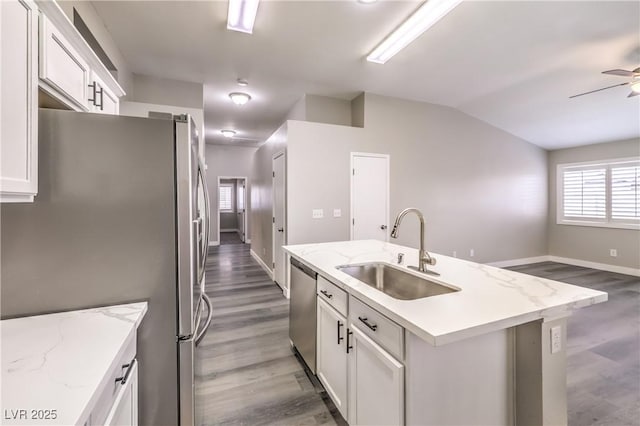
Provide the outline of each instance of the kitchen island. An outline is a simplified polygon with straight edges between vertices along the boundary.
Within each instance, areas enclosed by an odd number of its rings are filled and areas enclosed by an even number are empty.
[[[1,402],[2,424],[39,425],[137,424],[137,381],[136,338],[137,330],[147,311],[147,302],[134,303],[4,320],[0,321],[0,332],[2,344],[2,397]]]
[[[391,355],[391,365],[396,362],[396,374],[402,382],[392,384],[405,392],[393,408],[399,414],[388,421],[410,424],[566,424],[566,320],[573,310],[606,301],[606,293],[436,254],[437,264],[429,269],[441,274],[435,277],[407,269],[407,265],[417,265],[418,250],[373,240],[289,246],[283,248],[289,255],[318,273],[318,287],[327,280],[336,295],[328,299],[318,292],[319,312],[325,312],[323,303],[339,299],[339,290],[348,294],[348,313],[344,317],[348,333],[362,333],[378,345],[385,355]],[[455,290],[449,293],[412,300],[396,299],[342,271],[338,266],[382,262]],[[365,373],[357,367],[357,355],[348,359],[349,397],[342,412],[351,424],[362,423],[366,416],[363,405],[375,411],[370,405],[383,406],[384,400],[357,396],[359,372]],[[383,336],[385,320],[402,329],[403,337],[392,344]],[[397,265],[398,253],[404,253],[404,264]],[[372,315],[379,315],[376,324],[372,327]],[[326,378],[319,372],[320,379],[327,388]],[[363,388],[375,384],[362,382]],[[318,355],[324,351],[319,342]],[[352,309],[366,309],[355,314]],[[381,410],[378,417],[389,410]]]

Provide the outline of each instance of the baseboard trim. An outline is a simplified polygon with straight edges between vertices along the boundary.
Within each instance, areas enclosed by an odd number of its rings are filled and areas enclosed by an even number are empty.
[[[611,272],[640,277],[640,269],[620,266],[607,264],[562,257],[555,256],[551,255],[553,256],[549,256],[550,261],[595,269]]]
[[[607,264],[576,259],[549,255],[541,256],[508,260],[488,263],[488,265],[503,268],[549,261],[600,270],[634,276],[640,276],[640,269],[620,266]]]
[[[272,281],[273,279],[273,271],[269,268],[267,266],[261,258],[251,249],[250,250],[250,254],[255,261],[259,264],[268,275],[269,276]]]
[[[219,246],[219,241],[210,241],[209,243],[209,247],[215,246]]]
[[[252,243],[251,242],[251,239],[246,239],[245,243],[248,244]]]
[[[228,229],[224,228],[226,229],[220,229],[220,232],[238,232],[239,234],[239,230],[235,228],[234,229],[230,228]]]
[[[523,265],[537,263],[541,262],[550,261],[550,256],[544,255],[545,256],[540,256],[525,258],[514,259],[494,262],[487,263],[487,265],[503,268],[508,267]]]

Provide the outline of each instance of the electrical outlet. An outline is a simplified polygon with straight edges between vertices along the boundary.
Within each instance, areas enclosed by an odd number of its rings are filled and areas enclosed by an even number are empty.
[[[610,256],[613,257],[617,257],[617,249],[610,249]]]
[[[324,214],[323,209],[313,209],[312,212],[312,218],[315,219],[320,219],[324,217]]]
[[[453,255],[454,258],[457,258],[457,251],[453,251],[452,255]]]
[[[470,249],[469,255],[471,256],[469,257],[474,257],[475,255],[475,251],[474,249]]]
[[[336,218],[341,217],[341,209],[334,209],[333,212],[333,217]]]
[[[555,326],[550,329],[551,345],[551,353],[553,354],[559,352],[560,352],[562,344],[562,337],[561,330],[562,330],[561,326]]]

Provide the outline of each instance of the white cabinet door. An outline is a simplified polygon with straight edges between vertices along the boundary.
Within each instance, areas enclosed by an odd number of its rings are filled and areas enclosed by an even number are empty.
[[[105,421],[105,425],[122,426],[138,426],[138,370],[137,362],[134,361],[126,383],[121,388],[116,397],[113,405]]]
[[[351,347],[349,357],[349,424],[354,425],[404,425],[404,366],[351,323],[350,323],[348,340]]]
[[[40,21],[40,72],[41,86],[51,95],[73,109],[79,111],[89,111],[88,95],[90,80],[90,69],[88,64],[58,29],[43,14]]]
[[[38,85],[37,81],[38,51],[38,12],[35,4],[29,0],[0,1],[0,133],[0,201],[5,202],[33,201],[33,197],[37,192],[37,119],[38,107],[37,103]]]
[[[92,82],[89,86],[89,93],[88,97],[90,110],[93,112],[106,114],[117,115],[119,114],[119,98],[114,93],[109,90],[107,86],[103,81],[96,73],[92,71]]]
[[[317,375],[331,398],[343,417],[347,419],[347,369],[346,336],[346,318],[340,314],[321,299],[317,297]]]

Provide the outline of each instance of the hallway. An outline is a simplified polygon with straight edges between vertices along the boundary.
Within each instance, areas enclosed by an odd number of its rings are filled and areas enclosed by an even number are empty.
[[[288,300],[284,298],[280,289],[251,257],[248,244],[233,244],[210,248],[207,264],[207,293],[213,302],[214,316],[208,333],[197,350],[196,361],[196,398],[197,416],[200,425],[225,424],[244,425],[286,424],[331,425],[336,424],[331,412],[338,413],[324,391],[314,386],[290,349],[288,334]]]

